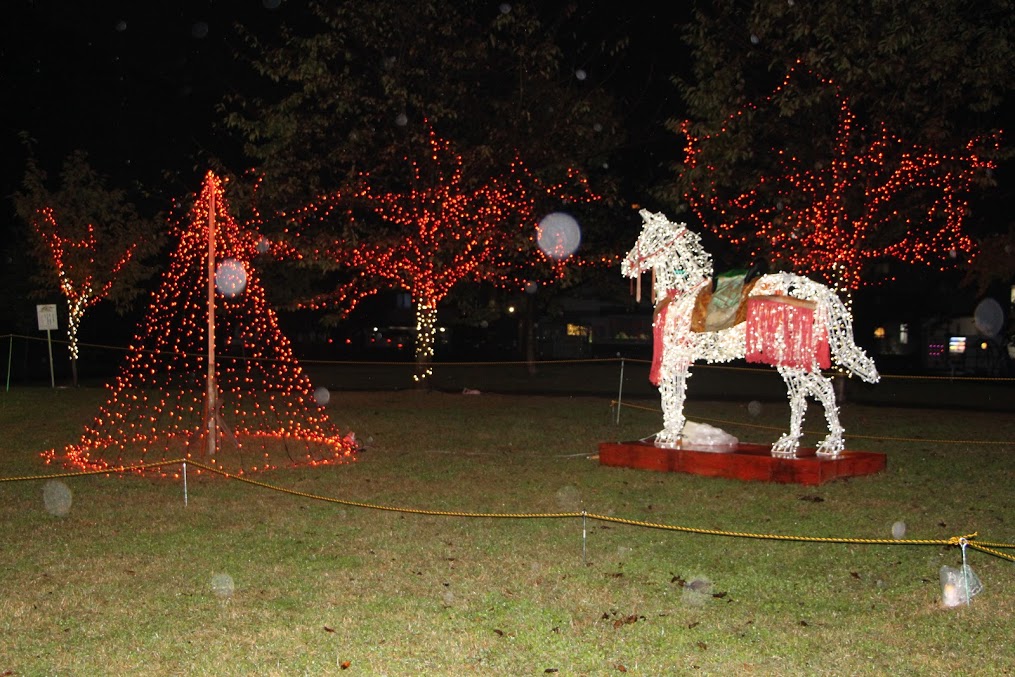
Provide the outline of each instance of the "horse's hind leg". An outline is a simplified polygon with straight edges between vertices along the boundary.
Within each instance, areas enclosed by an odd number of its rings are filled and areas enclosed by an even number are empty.
[[[843,434],[844,430],[840,424],[833,386],[831,379],[823,376],[818,372],[814,372],[812,381],[813,387],[812,391],[824,408],[829,433],[818,446],[816,451],[818,455],[834,457],[840,455],[844,448]]]
[[[772,448],[771,453],[775,456],[794,457],[799,447],[799,440],[802,434],[802,424],[806,408],[807,382],[809,374],[803,370],[779,366],[778,371],[783,378],[787,386],[791,410],[790,423],[790,430],[776,441]]]
[[[683,411],[686,393],[686,387],[687,369],[675,369],[677,375],[660,381],[659,388],[663,413],[664,429],[655,435],[654,446],[663,447],[673,448],[679,445],[686,420]]]

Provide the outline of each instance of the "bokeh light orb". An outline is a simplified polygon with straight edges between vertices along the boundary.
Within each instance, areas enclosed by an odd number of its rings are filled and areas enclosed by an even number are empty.
[[[896,521],[892,526],[892,535],[894,539],[901,539],[905,537],[907,526],[904,521]]]
[[[212,576],[211,581],[211,587],[214,594],[221,599],[229,599],[233,594],[235,589],[235,585],[231,575],[224,573],[217,573]]]
[[[72,503],[72,491],[64,482],[57,480],[48,480],[43,487],[43,500],[46,511],[52,515],[59,517],[65,516],[69,513]]]
[[[315,402],[322,407],[326,406],[330,400],[330,391],[324,387],[319,387],[315,389],[313,394]]]
[[[217,265],[215,276],[215,285],[218,292],[229,298],[235,297],[240,294],[245,290],[247,282],[247,274],[244,266],[242,262],[232,258],[224,260]]]
[[[267,253],[270,249],[270,243],[268,239],[264,237],[261,237],[256,245],[256,249],[259,254],[263,254]]]
[[[753,400],[748,403],[747,408],[748,412],[750,416],[755,417],[761,414],[763,409],[762,403],[756,400]]]
[[[581,509],[582,505],[582,499],[580,491],[576,485],[565,485],[558,490],[555,497],[558,508],[564,511],[577,511]]]
[[[681,588],[681,599],[683,603],[692,606],[703,606],[712,598],[713,590],[713,585],[709,578],[702,576],[693,576],[688,578]]]
[[[547,256],[556,260],[564,260],[576,252],[581,242],[581,230],[577,221],[571,215],[561,212],[553,212],[544,217],[539,223],[537,229],[537,243],[539,247]]]

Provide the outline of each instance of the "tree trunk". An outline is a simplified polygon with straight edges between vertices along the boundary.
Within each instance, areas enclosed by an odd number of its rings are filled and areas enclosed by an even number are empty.
[[[417,318],[415,349],[415,368],[414,379],[416,388],[429,390],[432,386],[432,363],[435,351],[435,345],[437,325],[437,310],[436,303],[425,301],[416,301],[416,320]]]
[[[68,319],[68,341],[70,357],[72,380],[73,387],[78,387],[77,361],[79,352],[78,339],[78,331],[83,313],[75,313],[73,304]]]
[[[529,374],[533,375],[537,373],[536,364],[536,345],[534,311],[535,301],[533,295],[527,293],[525,308],[524,329],[525,357]]]

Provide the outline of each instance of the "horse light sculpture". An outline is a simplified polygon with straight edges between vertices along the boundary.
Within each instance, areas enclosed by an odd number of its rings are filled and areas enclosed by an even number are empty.
[[[791,410],[790,429],[772,447],[772,455],[794,457],[798,451],[807,396],[812,396],[823,406],[829,432],[815,450],[820,456],[837,457],[845,449],[832,381],[820,372],[833,362],[869,383],[878,382],[879,376],[873,360],[853,342],[851,314],[830,288],[796,274],[780,273],[735,279],[714,286],[711,256],[702,247],[700,237],[682,224],[671,223],[663,214],[641,210],[644,226],[635,246],[625,257],[620,268],[624,276],[639,279],[644,272],[652,271],[655,312],[653,325],[654,355],[650,378],[660,391],[665,426],[653,441],[657,447],[680,448],[686,420],[683,411],[690,366],[694,361],[725,362],[740,358],[774,365],[787,384]]]

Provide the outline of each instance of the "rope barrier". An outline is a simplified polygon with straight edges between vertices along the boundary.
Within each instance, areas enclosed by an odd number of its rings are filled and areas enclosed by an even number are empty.
[[[806,536],[721,530],[672,525],[587,512],[531,513],[489,513],[469,511],[437,510],[386,505],[336,498],[282,487],[231,473],[187,459],[175,459],[168,461],[146,463],[100,470],[46,475],[0,478],[0,482],[9,482],[121,473],[179,464],[192,466],[234,481],[288,495],[349,507],[426,516],[498,519],[548,519],[579,518],[624,525],[701,535],[793,542],[867,545],[906,545],[967,546],[1002,559],[1015,562],[1015,555],[1003,552],[997,548],[1015,549],[1015,543],[977,542],[978,532],[944,539],[898,539]]]

